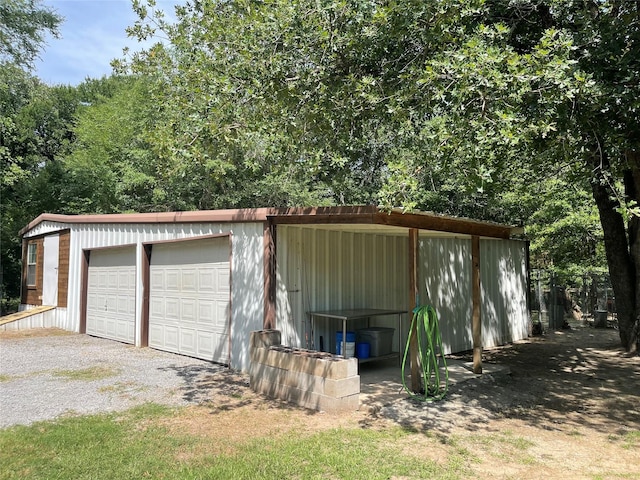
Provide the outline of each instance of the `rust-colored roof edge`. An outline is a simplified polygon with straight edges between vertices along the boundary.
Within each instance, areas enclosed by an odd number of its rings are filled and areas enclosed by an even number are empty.
[[[18,232],[22,235],[41,223],[47,221],[71,224],[111,223],[126,224],[132,224],[141,223],[145,224],[160,223],[192,223],[215,222],[258,222],[266,220],[268,212],[273,209],[265,208],[258,208],[250,209],[205,210],[172,212],[138,213],[110,214],[92,214],[70,215],[43,213]]]
[[[479,236],[506,239],[523,234],[525,230],[521,227],[516,227],[497,223],[422,211],[405,211],[399,208],[384,210],[374,206],[344,206],[342,207],[317,207],[273,209],[269,216],[275,223],[282,224],[347,224],[351,223],[383,225]]]
[[[454,233],[465,233],[471,235],[475,235],[502,238],[511,238],[517,236],[521,236],[525,234],[524,227],[502,224],[495,222],[484,220],[478,220],[465,217],[457,217],[433,212],[417,211],[406,212],[399,208],[394,208],[387,214],[398,219],[403,217],[410,220],[399,221],[402,223],[414,223],[422,226],[417,228],[446,231]]]
[[[376,206],[367,205],[365,206],[350,206],[306,207],[272,208],[269,214],[269,219],[277,224],[374,224],[374,215],[380,211]]]
[[[18,233],[22,235],[42,222],[49,221],[69,224],[108,223],[192,223],[215,222],[262,222],[268,219],[280,224],[346,224],[353,223],[386,225],[500,238],[509,238],[524,233],[522,228],[495,223],[420,211],[406,212],[401,209],[384,210],[372,205],[359,206],[294,207],[282,208],[258,208],[194,211],[120,214],[65,215],[45,213],[40,215]]]

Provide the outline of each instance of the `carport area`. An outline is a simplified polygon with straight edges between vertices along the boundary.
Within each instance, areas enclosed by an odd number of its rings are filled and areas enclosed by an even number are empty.
[[[360,384],[360,408],[372,411],[377,411],[382,407],[389,404],[408,401],[408,394],[402,385],[402,371],[397,359],[389,359],[384,361],[364,363],[359,366]],[[483,375],[473,374],[473,365],[471,361],[449,358],[447,360],[449,388],[467,381],[478,379],[482,377],[487,378],[499,375],[507,375],[511,372],[508,366],[488,363],[483,363]],[[405,383],[410,387],[410,369],[407,364],[405,375]]]

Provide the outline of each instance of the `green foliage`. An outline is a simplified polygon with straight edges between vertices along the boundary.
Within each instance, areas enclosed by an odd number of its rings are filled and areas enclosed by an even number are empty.
[[[636,223],[639,200],[626,178],[640,169],[639,72],[640,30],[637,5],[630,2],[535,1],[479,0],[402,1],[230,0],[190,1],[176,7],[176,23],[169,22],[153,1],[133,0],[139,20],[128,32],[139,39],[163,38],[163,42],[113,63],[119,76],[85,82],[75,90],[47,89],[25,73],[7,68],[3,71],[1,131],[2,184],[20,207],[2,213],[11,233],[45,209],[68,213],[179,210],[237,207],[376,203],[386,207],[399,206],[529,226],[535,266],[569,276],[603,268],[602,231],[589,197],[593,187],[601,186],[613,200],[611,215],[620,215],[626,226]]]
[[[109,77],[96,82],[91,80],[80,85],[79,89],[84,98],[83,106],[78,109],[73,131],[76,139],[70,153],[65,158],[64,164],[67,178],[64,194],[61,199],[64,203],[62,209],[65,213],[108,213],[126,211],[148,211],[158,207],[153,198],[155,186],[151,149],[143,137],[145,125],[152,122],[154,113],[146,95],[145,83],[132,78]]]
[[[585,146],[585,120],[596,108],[582,106],[602,103],[605,89],[580,58],[586,54],[576,47],[582,39],[561,14],[576,19],[590,15],[580,3],[451,1],[431,2],[317,2],[309,0],[262,2],[239,0],[228,2],[195,2],[176,8],[177,24],[169,24],[151,3],[133,2],[140,19],[129,31],[140,39],[160,35],[170,40],[115,64],[119,69],[155,79],[149,91],[153,104],[162,105],[162,117],[147,140],[172,176],[182,178],[187,170],[200,179],[209,178],[209,187],[225,205],[253,206],[274,196],[261,195],[287,177],[290,182],[274,204],[295,204],[300,200],[328,203],[376,203],[389,207],[413,208],[511,223],[533,224],[534,254],[540,253],[539,264],[571,272],[603,260],[592,244],[601,236],[591,209],[584,204],[590,174],[579,167],[592,152]],[[567,197],[562,210],[539,202],[542,195],[553,203],[558,187],[546,180],[553,170],[573,172],[561,180],[576,191],[576,198]],[[191,191],[178,196],[192,199],[179,207],[216,203],[195,201],[198,190],[190,183]],[[579,255],[568,257],[572,245],[580,245]],[[291,191],[308,192],[303,198],[291,196]],[[173,188],[175,192],[186,189],[182,181]],[[252,192],[250,199],[238,192],[247,189]]]
[[[45,40],[45,35],[48,33],[56,37],[58,36],[58,27],[63,19],[50,8],[42,5],[42,0],[3,0],[0,4],[0,62],[14,63],[19,66],[30,67],[37,56]]]
[[[605,273],[606,267],[602,230],[596,208],[587,189],[564,174],[562,178],[550,178],[536,186],[531,198],[537,203],[537,207],[527,222],[527,232],[531,239],[532,268],[550,271],[554,273],[557,281],[561,284],[570,285],[574,284],[585,275]]]
[[[14,65],[9,63],[0,65],[0,187],[1,215],[0,248],[2,256],[2,298],[16,298],[19,293],[21,245],[17,232],[36,216],[45,211],[56,211],[60,210],[59,189],[64,183],[64,174],[58,160],[68,149],[74,138],[71,128],[75,111],[79,102],[75,89],[64,86],[49,87],[40,83],[38,79]]]

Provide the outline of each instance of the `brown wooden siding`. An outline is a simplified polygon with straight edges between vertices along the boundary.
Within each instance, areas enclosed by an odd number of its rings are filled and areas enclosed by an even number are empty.
[[[39,238],[34,240],[30,240],[24,243],[23,260],[22,270],[23,272],[23,284],[22,303],[30,305],[42,305],[43,271],[44,255],[43,238]],[[27,245],[33,243],[37,244],[36,269],[36,286],[27,286]]]
[[[60,234],[59,239],[59,249],[58,272],[58,293],[57,306],[65,308],[67,307],[69,272],[70,232],[67,231]]]
[[[21,277],[21,304],[27,304],[27,293],[28,295],[27,286],[27,258],[28,244],[27,239],[23,238],[22,242]]]

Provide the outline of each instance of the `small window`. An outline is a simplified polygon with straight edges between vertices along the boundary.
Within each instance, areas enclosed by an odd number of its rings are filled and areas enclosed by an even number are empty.
[[[36,273],[37,251],[37,244],[35,243],[28,244],[27,261],[27,286],[36,286]]]

